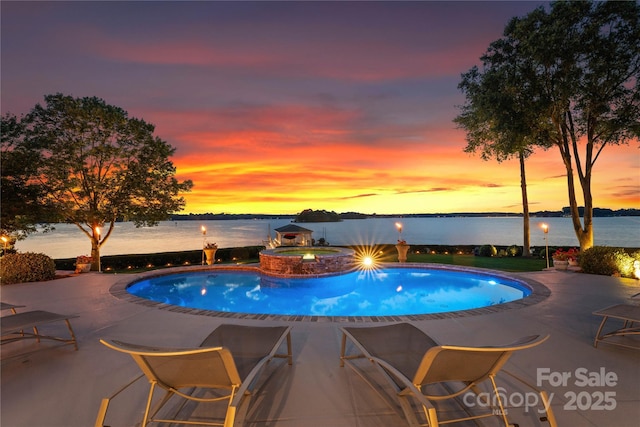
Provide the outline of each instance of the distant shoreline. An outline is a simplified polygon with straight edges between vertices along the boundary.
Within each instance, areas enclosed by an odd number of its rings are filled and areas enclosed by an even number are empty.
[[[496,217],[500,218],[509,217],[523,217],[523,213],[495,212],[471,212],[437,213],[399,214],[366,214],[354,212],[337,213],[341,220],[348,219],[391,218],[426,218],[485,217]],[[169,217],[168,221],[175,221],[196,220],[201,221],[205,220],[270,219],[295,219],[299,214],[241,214],[213,213],[195,214],[192,213],[188,214],[174,214]],[[593,208],[593,217],[631,217],[640,216],[640,209],[623,209],[615,210],[604,208]],[[569,208],[563,208],[563,210],[555,211],[543,211],[531,212],[529,218],[570,217]],[[584,208],[580,208],[581,218]]]

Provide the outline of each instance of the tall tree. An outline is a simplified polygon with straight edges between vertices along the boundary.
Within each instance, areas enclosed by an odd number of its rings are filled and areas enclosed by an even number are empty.
[[[516,156],[519,161],[521,194],[523,213],[523,256],[530,256],[530,225],[525,160],[532,152],[530,136],[536,117],[531,111],[529,100],[532,95],[522,74],[526,70],[526,66],[520,63],[513,40],[505,38],[491,44],[487,53],[481,57],[484,65],[484,73],[475,67],[463,75],[459,87],[466,96],[466,103],[461,108],[462,113],[453,120],[467,132],[465,152],[480,152],[483,161],[493,158],[500,162]]]
[[[547,127],[538,134],[542,143],[550,142],[559,150],[566,172],[569,203],[575,232],[582,250],[593,246],[593,199],[591,188],[594,165],[606,145],[626,143],[640,136],[640,41],[640,5],[636,2],[609,2],[603,3],[579,2],[555,2],[548,14],[539,9],[523,19],[515,20],[507,33],[521,41],[524,54],[532,59],[534,78],[544,83],[539,105],[545,112]],[[584,203],[583,224],[581,221],[577,197],[576,174]]]
[[[520,90],[512,95],[529,101],[524,120],[517,120],[523,124],[529,123],[529,141],[539,147],[557,147],[565,167],[569,202],[574,229],[582,250],[593,246],[593,199],[591,188],[594,165],[606,145],[623,144],[640,137],[640,34],[640,5],[636,2],[611,2],[553,2],[548,12],[541,6],[523,18],[514,18],[507,24],[502,42],[512,48],[521,75]],[[499,55],[494,58],[490,48],[485,71],[502,66]],[[580,216],[577,184],[581,191],[584,207],[583,219]],[[484,117],[488,126],[496,117],[492,113]]]
[[[47,230],[47,218],[49,210],[41,202],[43,198],[40,187],[29,182],[36,156],[24,147],[24,127],[21,121],[14,115],[8,113],[0,117],[0,130],[1,152],[0,164],[1,178],[0,187],[2,207],[0,211],[0,220],[2,236],[12,243],[24,238],[28,235],[37,231],[36,225],[42,223]]]
[[[139,119],[128,117],[128,113],[120,108],[106,104],[104,100],[94,97],[78,98],[57,94],[45,96],[45,106],[36,105],[23,121],[26,127],[24,143],[29,151],[38,154],[33,180],[46,195],[45,201],[60,220],[75,224],[91,240],[92,270],[99,269],[100,248],[108,240],[118,219],[131,220],[138,226],[155,225],[172,213],[182,209],[185,203],[180,194],[191,190],[192,181],[179,182],[175,177],[176,170],[169,158],[176,150],[168,143],[153,135],[154,126]]]

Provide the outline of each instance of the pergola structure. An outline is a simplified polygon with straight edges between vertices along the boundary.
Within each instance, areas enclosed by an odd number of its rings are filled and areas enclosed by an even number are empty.
[[[275,229],[276,235],[275,242],[276,246],[312,246],[313,243],[312,236],[313,231],[293,224],[289,224],[282,227]]]

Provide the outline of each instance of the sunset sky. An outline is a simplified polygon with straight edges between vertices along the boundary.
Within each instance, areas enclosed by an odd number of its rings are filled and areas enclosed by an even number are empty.
[[[464,153],[465,133],[452,122],[465,98],[457,88],[461,74],[477,64],[490,43],[499,38],[510,17],[526,15],[542,2],[14,2],[1,1],[1,112],[24,115],[47,94],[61,93],[76,97],[97,96],[156,126],[156,135],[178,148],[173,159],[179,178],[195,182],[184,212],[295,214],[307,208],[384,214],[493,211],[522,212],[518,161],[499,163]],[[637,141],[626,146],[606,148],[596,163],[593,180],[594,205],[613,209],[640,208],[640,154]],[[558,210],[568,205],[564,168],[556,149],[536,152],[527,163],[530,210]]]

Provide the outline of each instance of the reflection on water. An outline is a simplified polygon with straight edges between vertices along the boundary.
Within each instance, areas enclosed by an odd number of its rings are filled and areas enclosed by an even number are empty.
[[[402,221],[403,227],[403,238],[410,244],[480,245],[485,244],[503,245],[522,244],[522,218],[455,217],[451,218],[374,218],[362,220],[348,220],[336,223],[305,223],[304,227],[314,231],[313,236],[316,240],[324,236],[329,243],[335,245],[370,244],[394,244],[399,236],[394,222]],[[101,255],[108,255],[193,250],[202,248],[203,241],[201,226],[206,226],[208,242],[217,242],[219,247],[233,247],[262,245],[267,238],[269,231],[289,223],[288,219],[274,220],[238,220],[161,222],[158,227],[137,228],[131,223],[117,223],[115,231],[101,250]],[[54,258],[72,258],[90,252],[90,240],[73,224],[58,224],[54,232],[31,235],[26,240],[18,242],[16,246],[19,251],[44,253]],[[594,218],[594,239],[596,245],[636,247],[640,241],[640,217],[612,217],[608,218]],[[549,246],[579,246],[570,218],[531,218],[531,246],[545,246],[544,235],[539,226],[543,222],[549,224]]]
[[[136,296],[175,305],[217,311],[262,314],[330,316],[381,316],[436,313],[469,309],[502,303],[522,298],[530,293],[528,289],[514,280],[494,276],[446,270],[433,270],[414,268],[389,268],[374,273],[353,272],[341,275],[316,278],[278,278],[247,271],[194,272],[162,276],[141,281],[129,286],[128,291]]]
[[[288,278],[282,278],[265,275],[262,275],[260,279],[260,289],[263,294],[277,298],[287,298],[292,292],[297,293],[310,295],[314,297],[324,299],[352,293],[358,286],[358,282],[347,275],[320,277],[310,279]]]

